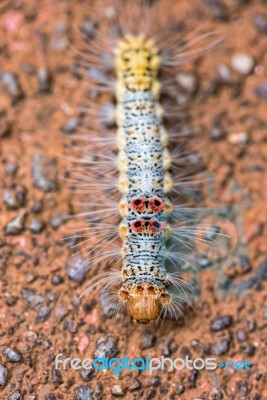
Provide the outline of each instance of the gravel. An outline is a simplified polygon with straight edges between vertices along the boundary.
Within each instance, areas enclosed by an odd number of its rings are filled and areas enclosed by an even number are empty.
[[[7,347],[3,350],[3,354],[7,361],[14,362],[20,362],[22,358],[20,352],[14,348]]]
[[[20,85],[17,75],[9,71],[0,71],[0,84],[4,89],[9,96],[11,100],[12,105],[14,105],[25,96]]]
[[[193,94],[196,92],[198,85],[198,80],[196,75],[192,72],[179,72],[175,77],[175,79],[179,86],[188,93],[192,95]]]
[[[231,315],[227,315],[223,316],[219,316],[212,320],[210,324],[210,327],[211,331],[220,331],[227,328],[231,326],[233,322],[233,319]]]
[[[138,379],[134,378],[130,381],[129,388],[128,386],[129,391],[133,391],[138,390],[141,386],[140,381]]]
[[[267,81],[266,81],[261,82],[261,83],[254,87],[254,92],[257,97],[264,100],[267,100]]]
[[[156,336],[151,333],[147,331],[144,331],[141,333],[139,346],[141,350],[144,350],[150,348],[154,346],[156,342]]]
[[[259,14],[257,14],[253,16],[252,21],[254,25],[259,32],[267,35],[267,19],[265,15]]]
[[[235,54],[234,54],[231,60],[231,64],[234,70],[241,74],[242,75],[248,75],[252,70],[255,64],[253,59],[250,55],[241,53],[237,53]]]
[[[55,158],[44,157],[39,154],[35,154],[32,159],[32,172],[33,184],[38,188],[45,192],[54,191],[58,188],[57,171],[57,162]]]
[[[125,390],[120,384],[116,384],[112,386],[111,392],[113,396],[124,396],[125,392]]]
[[[6,367],[4,365],[0,364],[0,386],[4,386],[6,382],[7,378],[8,371]]]
[[[75,400],[94,400],[94,395],[93,397],[94,392],[95,391],[88,386],[86,385],[82,385],[76,388],[75,389]]]
[[[79,116],[75,116],[66,120],[61,126],[61,131],[66,134],[71,134],[75,132],[76,132],[77,128],[78,128],[81,121],[81,119]]]
[[[104,336],[100,338],[99,338],[96,343],[96,347],[93,354],[94,358],[99,358],[103,356],[107,358],[111,358],[114,357],[118,350],[117,347],[117,339],[112,336]]]
[[[78,255],[74,256],[72,256],[67,259],[66,264],[66,272],[69,278],[79,283],[83,282],[86,276],[86,271],[87,269],[85,265],[85,261],[83,258]]]
[[[24,229],[24,225],[26,216],[26,210],[22,209],[21,209],[15,217],[13,218],[4,226],[4,230],[5,234],[10,235],[17,235],[21,233]]]
[[[41,233],[43,230],[45,226],[44,222],[38,219],[32,218],[28,225],[28,229],[33,233]]]
[[[3,201],[5,205],[6,205],[8,209],[13,209],[15,210],[23,206],[25,202],[27,190],[27,189],[24,185],[14,183],[9,189],[4,190],[3,195]]]
[[[52,78],[50,73],[47,67],[42,67],[37,70],[38,88],[38,92],[41,93],[49,93],[51,88]]]
[[[212,351],[214,355],[219,356],[220,356],[227,353],[229,349],[229,344],[230,346],[229,340],[225,339],[224,339],[219,340],[219,341],[212,345]]]

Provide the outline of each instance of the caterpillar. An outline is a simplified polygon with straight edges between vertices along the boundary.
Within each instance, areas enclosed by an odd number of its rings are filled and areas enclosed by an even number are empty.
[[[79,166],[73,168],[70,180],[76,192],[94,196],[97,200],[94,204],[85,199],[86,208],[91,208],[78,216],[86,217],[87,226],[74,235],[76,239],[82,239],[83,249],[87,258],[86,265],[93,265],[104,261],[111,265],[120,258],[120,270],[107,270],[92,278],[82,294],[109,293],[115,312],[124,307],[133,321],[143,324],[158,320],[166,315],[179,316],[187,297],[188,284],[182,281],[179,271],[170,271],[167,266],[173,247],[175,261],[178,266],[192,261],[189,255],[179,249],[192,235],[193,227],[171,225],[172,220],[182,215],[182,185],[187,185],[186,174],[181,172],[176,183],[173,172],[186,170],[187,155],[180,148],[176,154],[178,161],[171,154],[168,148],[173,139],[177,140],[180,134],[169,133],[165,126],[169,110],[160,104],[162,94],[169,91],[171,87],[166,81],[160,81],[160,72],[170,73],[176,66],[193,59],[217,44],[216,40],[195,49],[195,45],[209,37],[211,33],[181,40],[177,32],[166,41],[164,27],[161,37],[152,19],[153,11],[157,21],[165,5],[160,1],[155,8],[143,2],[121,2],[115,16],[118,29],[115,34],[111,29],[106,36],[101,36],[98,43],[95,38],[87,43],[86,52],[81,53],[80,64],[91,81],[91,86],[98,94],[105,92],[115,96],[116,103],[115,110],[116,135],[112,136],[109,131],[104,135],[95,135],[99,130],[103,131],[103,106],[96,107],[91,100],[84,108],[82,134],[75,137],[82,142],[79,146],[72,144],[72,149],[78,152],[77,158],[71,160]],[[171,193],[178,195],[180,203],[177,207],[172,205]],[[96,109],[101,113],[92,121],[96,114]],[[112,107],[105,111],[112,114]],[[118,237],[122,243],[119,247]]]

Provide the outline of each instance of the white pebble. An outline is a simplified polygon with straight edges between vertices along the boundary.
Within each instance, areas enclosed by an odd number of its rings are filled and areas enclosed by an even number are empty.
[[[179,85],[186,91],[192,94],[194,93],[197,87],[197,79],[196,75],[190,72],[181,72],[176,75],[176,80]]]
[[[248,134],[245,132],[241,132],[237,133],[234,133],[229,135],[228,140],[231,144],[243,144],[247,143],[248,139]]]
[[[254,62],[253,58],[249,55],[247,54],[237,53],[232,57],[231,62],[231,64],[234,70],[243,75],[245,75],[249,74],[252,70],[254,66]]]

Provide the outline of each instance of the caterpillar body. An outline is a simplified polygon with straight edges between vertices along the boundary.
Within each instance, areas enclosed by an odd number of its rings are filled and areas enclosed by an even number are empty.
[[[96,275],[88,285],[83,293],[109,292],[116,312],[120,307],[126,308],[132,320],[144,324],[169,314],[177,318],[181,314],[182,304],[186,300],[187,292],[179,275],[170,272],[166,266],[170,251],[169,238],[177,239],[175,250],[178,263],[188,262],[187,256],[182,254],[179,247],[183,240],[183,235],[187,238],[193,232],[183,227],[180,231],[168,222],[176,214],[170,200],[170,193],[173,189],[177,194],[177,186],[171,175],[172,158],[167,147],[170,137],[163,123],[166,113],[160,102],[162,87],[159,80],[159,72],[162,67],[168,68],[180,64],[195,57],[214,46],[214,42],[197,49],[190,49],[191,43],[182,43],[177,51],[177,37],[172,38],[170,48],[162,50],[156,40],[144,31],[148,24],[137,23],[144,14],[143,7],[140,7],[138,20],[130,13],[130,19],[134,28],[129,29],[129,24],[123,23],[120,38],[109,36],[107,51],[113,46],[113,60],[111,65],[115,72],[115,80],[111,81],[102,76],[103,69],[94,74],[93,79],[98,85],[99,90],[114,91],[116,102],[115,120],[117,129],[116,139],[104,136],[97,138],[94,131],[101,128],[92,129],[92,119],[88,120],[90,127],[85,126],[84,135],[79,137],[83,144],[78,149],[80,154],[75,161],[79,165],[74,176],[74,185],[96,196],[98,204],[92,205],[95,209],[81,215],[86,215],[90,227],[86,227],[79,236],[86,245],[86,255],[90,256],[98,250],[99,256],[89,258],[88,264],[93,264],[110,257],[111,263],[117,258],[121,256],[121,270]],[[100,66],[104,58],[96,53],[100,47],[89,43],[89,58],[83,65],[87,68]],[[99,214],[105,220],[106,216],[115,215],[115,210],[119,211],[119,219],[114,217],[112,224],[100,222]],[[106,251],[118,237],[122,240],[122,248]],[[90,146],[101,143],[103,155],[94,154]],[[192,40],[193,45],[209,36],[206,34]],[[91,182],[92,176],[100,173],[97,185]],[[115,145],[115,149],[108,152],[107,144]],[[186,159],[182,153],[178,164]],[[141,34],[136,28],[141,25]],[[102,184],[102,195],[98,192]],[[119,193],[113,194],[116,187]],[[115,164],[119,174],[114,171]],[[114,200],[106,197],[108,193]],[[119,285],[115,291],[111,289]],[[102,182],[100,178],[102,170]]]

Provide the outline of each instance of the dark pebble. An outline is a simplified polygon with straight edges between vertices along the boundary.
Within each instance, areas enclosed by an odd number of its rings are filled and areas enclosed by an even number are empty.
[[[68,314],[68,310],[67,306],[63,303],[58,303],[56,306],[55,310],[55,314],[56,318],[58,321],[62,321],[66,316]]]
[[[146,389],[143,396],[144,399],[147,400],[154,398],[156,394],[156,391],[153,389]]]
[[[267,319],[267,308],[264,308],[263,315],[263,319]]]
[[[80,117],[79,116],[75,116],[68,119],[63,123],[61,127],[61,131],[67,134],[70,134],[75,132],[79,125],[81,121]]]
[[[91,380],[93,376],[95,371],[93,367],[91,365],[90,368],[84,369],[85,368],[80,369],[79,373],[81,378],[84,382],[87,382]]]
[[[102,119],[103,124],[106,128],[110,129],[114,127],[115,126],[116,116],[116,110],[114,104],[110,102],[105,102],[101,107],[101,112],[100,112]]]
[[[238,381],[236,384],[237,392],[241,394],[245,395],[249,393],[248,385],[247,382],[243,381]]]
[[[220,316],[216,318],[211,321],[210,326],[211,331],[219,331],[229,327],[232,325],[233,319],[231,315],[226,315],[224,316]]]
[[[39,220],[34,218],[34,219],[31,220],[28,226],[28,229],[33,233],[41,233],[43,230],[45,225],[44,225],[43,221]]]
[[[254,87],[254,91],[255,95],[261,99],[267,100],[267,81],[263,81],[263,82]]]
[[[112,386],[111,392],[113,396],[124,396],[125,392],[125,390],[120,384],[116,384]]]
[[[134,378],[130,381],[129,388],[128,386],[129,391],[133,391],[138,390],[141,386],[140,381],[138,379]]]
[[[51,75],[47,67],[42,67],[37,70],[38,87],[38,92],[41,93],[49,93],[51,86],[52,78],[51,80]]]
[[[6,382],[7,378],[7,372],[8,372],[6,367],[4,365],[0,364],[0,386],[4,386]]]
[[[94,392],[89,386],[85,385],[78,386],[80,387],[75,388],[75,400],[94,400],[93,392],[94,394]]]
[[[96,304],[96,300],[93,299],[89,301],[88,302],[83,304],[82,307],[84,312],[87,313],[91,312],[93,308],[94,308]]]
[[[183,393],[185,389],[183,384],[182,383],[178,383],[176,384],[175,384],[174,388],[175,394],[181,394]]]
[[[33,182],[36,187],[46,192],[52,191],[56,190],[58,186],[57,175],[57,162],[55,158],[44,157],[38,154],[35,154],[32,159],[32,172]]]
[[[51,283],[55,286],[56,286],[64,282],[63,276],[62,278],[61,276],[57,274],[53,274],[51,277]]]
[[[26,187],[22,185],[14,183],[10,188],[5,190],[3,194],[3,201],[9,210],[10,209],[17,209],[24,205],[27,191]]]
[[[96,348],[93,355],[95,359],[103,356],[107,358],[112,358],[117,352],[117,340],[112,336],[104,336],[100,338],[99,338],[96,343]]]
[[[66,272],[69,278],[79,283],[83,282],[85,278],[86,274],[86,270],[85,261],[83,258],[78,255],[74,256],[72,256],[67,259],[66,264]]]
[[[11,122],[3,118],[1,118],[0,121],[0,139],[3,138],[7,137],[11,133],[11,129],[12,125]]]
[[[8,398],[8,400],[21,400],[23,398],[21,392],[18,390],[17,390],[11,394]]]
[[[13,218],[4,226],[4,230],[5,234],[10,235],[16,235],[22,232],[24,228],[24,224],[26,215],[26,210],[23,209],[19,211],[17,215]]]
[[[35,201],[31,208],[31,211],[34,213],[39,213],[42,209],[43,206],[42,201],[36,200],[38,201]]]
[[[37,294],[37,290],[33,288],[22,288],[21,294],[23,299],[27,300],[28,304],[32,307],[36,307],[37,305],[42,303],[44,300],[43,296],[38,293]]]
[[[20,69],[28,75],[32,75],[36,74],[36,67],[32,64],[31,63],[26,61],[22,61],[20,64]]]
[[[236,337],[239,342],[243,342],[247,339],[247,335],[245,331],[241,329],[239,329],[238,331],[237,329],[236,336]]]
[[[8,163],[6,167],[6,172],[11,175],[15,176],[18,170],[18,165],[14,163]]]
[[[243,288],[248,288],[257,287],[257,285],[262,283],[263,281],[267,279],[267,259],[263,260],[256,269],[253,275],[247,280],[241,283]]]
[[[187,357],[185,356],[191,357],[191,352],[190,350],[187,346],[183,346],[180,351],[181,355],[185,357]]]
[[[195,388],[196,386],[196,380],[198,375],[198,371],[194,369],[190,372],[190,373],[188,377],[188,384],[190,388]]]
[[[36,317],[37,321],[41,322],[45,321],[48,317],[50,313],[51,310],[49,308],[46,304],[42,304],[37,307],[37,312]]]
[[[241,349],[245,355],[251,357],[255,354],[256,348],[252,343],[248,343],[241,345]]]
[[[4,71],[0,72],[0,83],[3,87],[6,92],[10,97],[13,105],[24,97],[24,95],[17,77],[14,73],[7,71]]]
[[[49,221],[50,224],[53,229],[57,229],[64,223],[69,219],[68,215],[61,213],[62,214],[58,214],[51,217]]]
[[[162,349],[162,355],[166,357],[171,355],[172,354],[177,350],[179,346],[176,341],[172,338],[165,341],[163,346]]]
[[[85,35],[86,38],[91,39],[95,36],[96,24],[96,23],[86,16],[86,17],[83,18],[80,23],[80,28],[81,32]]]
[[[7,361],[14,362],[20,362],[21,360],[21,354],[14,348],[7,347],[3,350],[3,354],[7,360]]]
[[[226,131],[218,124],[214,124],[213,126],[212,124],[210,136],[211,140],[220,140],[225,138],[226,136]]]
[[[255,330],[257,326],[256,322],[254,321],[256,320],[250,319],[247,321],[247,330],[250,332],[256,331]]]
[[[62,384],[63,382],[62,376],[59,370],[54,367],[56,366],[52,366],[51,371],[51,379],[53,383],[58,384]]]
[[[152,377],[149,382],[149,385],[156,387],[158,387],[161,383],[160,377],[158,376],[154,376],[156,377]]]
[[[229,349],[229,344],[230,346],[229,340],[225,339],[222,339],[216,343],[212,345],[212,350],[213,354],[217,355],[218,356],[225,354],[226,354]]]
[[[97,382],[95,387],[94,400],[102,400],[103,398],[103,386],[101,382]]]
[[[140,338],[141,339],[140,341],[139,348],[143,350],[149,348],[153,347],[155,344],[156,340],[156,336],[151,333],[147,331],[143,331]]]
[[[256,15],[254,15],[252,20],[254,25],[260,33],[267,34],[267,19],[264,15],[258,14]]]
[[[211,11],[213,16],[216,18],[223,20],[227,19],[228,18],[228,14],[226,8],[222,2],[220,1],[222,0],[204,0],[204,3],[208,6]]]

